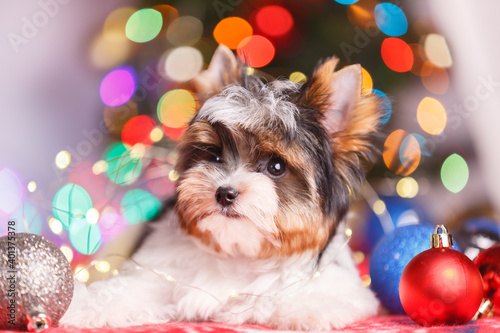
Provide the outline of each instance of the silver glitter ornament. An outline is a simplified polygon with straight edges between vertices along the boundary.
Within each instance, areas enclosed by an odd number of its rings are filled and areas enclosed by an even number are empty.
[[[40,331],[57,323],[69,306],[73,296],[74,282],[70,265],[65,256],[56,245],[41,236],[25,233],[19,233],[6,236],[0,238],[0,329],[11,330],[21,330]]]

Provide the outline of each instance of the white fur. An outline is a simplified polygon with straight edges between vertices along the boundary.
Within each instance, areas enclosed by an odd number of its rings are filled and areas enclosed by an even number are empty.
[[[251,130],[260,124],[265,123],[273,127],[280,123],[288,132],[292,132],[297,128],[296,119],[298,111],[297,107],[294,103],[287,101],[284,95],[292,90],[298,90],[298,84],[286,80],[279,81],[277,80],[262,86],[257,94],[237,85],[227,87],[222,93],[207,100],[199,111],[199,117],[206,119],[210,122],[220,122],[229,127],[241,126],[246,129]]]
[[[293,256],[259,260],[242,257],[222,257],[194,244],[194,240],[177,227],[176,215],[172,212],[167,218],[155,226],[155,230],[133,258],[140,268],[132,261],[126,264],[119,274],[112,278],[94,283],[87,288],[82,284],[77,284],[71,305],[60,322],[63,326],[94,327],[111,326],[118,327],[179,321],[219,321],[236,324],[245,323],[257,323],[282,329],[325,330],[343,327],[351,322],[376,314],[378,302],[370,290],[362,286],[357,272],[352,263],[342,230],[335,236],[318,267],[316,260],[309,253]]]
[[[191,201],[186,210],[189,219],[197,221],[199,230],[210,232],[213,239],[220,245],[223,252],[231,256],[238,256],[257,257],[264,239],[278,246],[280,244],[275,240],[279,233],[273,218],[277,215],[279,201],[274,184],[269,178],[261,173],[252,172],[244,166],[240,166],[231,172],[226,173],[214,168],[208,168],[202,163],[187,171],[188,176],[179,184],[178,191],[181,200],[186,195],[191,199],[194,193],[196,197],[195,202]],[[215,190],[222,186],[229,186],[237,190],[239,194],[234,204],[227,208],[222,208],[214,199]],[[235,215],[241,216],[238,218],[232,218],[224,216],[224,209]],[[204,177],[196,177],[200,173]]]

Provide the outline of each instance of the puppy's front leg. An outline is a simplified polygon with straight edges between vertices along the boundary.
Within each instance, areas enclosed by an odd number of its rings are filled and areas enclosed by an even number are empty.
[[[82,283],[76,280],[74,294],[71,305],[68,310],[60,321],[60,325],[64,326],[85,327],[121,327],[160,323],[170,321],[175,317],[174,308],[171,304],[168,291],[171,287],[168,282],[150,272],[141,271],[126,275],[119,275],[106,280],[96,282],[87,287]]]

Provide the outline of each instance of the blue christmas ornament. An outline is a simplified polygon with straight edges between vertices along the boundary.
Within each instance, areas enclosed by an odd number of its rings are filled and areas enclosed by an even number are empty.
[[[472,260],[482,251],[500,242],[500,224],[497,220],[487,217],[479,216],[481,217],[473,217],[461,222],[458,230],[453,232],[454,236],[455,244],[458,244],[463,249],[463,253]]]
[[[392,233],[381,239],[374,249],[370,261],[370,267],[371,287],[381,302],[383,306],[393,313],[398,314],[405,314],[399,298],[399,283],[403,270],[411,259],[418,254],[430,248],[430,237],[434,232],[434,227],[430,225],[410,225],[395,229]]]
[[[379,215],[375,214],[373,210],[369,209],[366,218],[366,224],[364,229],[363,242],[359,245],[363,246],[360,250],[367,253],[371,251],[381,238],[390,233],[395,229],[400,227],[417,224],[423,224],[433,226],[426,212],[417,204],[415,200],[393,196],[380,196],[380,200],[385,204],[385,211]]]

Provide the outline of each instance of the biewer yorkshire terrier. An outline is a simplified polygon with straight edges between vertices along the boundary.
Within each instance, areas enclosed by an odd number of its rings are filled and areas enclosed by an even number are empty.
[[[358,64],[335,71],[338,59],[331,58],[319,64],[303,86],[283,79],[265,83],[257,77],[246,75],[246,68],[227,47],[219,46],[209,66],[193,82],[196,91],[207,97],[179,142],[179,157],[175,168],[179,174],[175,205],[153,226],[153,230],[116,276],[86,286],[78,284],[70,307],[60,322],[63,326],[96,327],[110,326],[118,327],[179,321],[212,321],[236,324],[245,323],[261,324],[273,328],[299,330],[327,330],[341,327],[376,314],[379,303],[373,293],[363,285],[352,259],[345,232],[345,221],[351,199],[358,192],[364,180],[366,163],[374,160],[377,152],[372,143],[384,113],[375,94],[361,94],[362,71]]]

